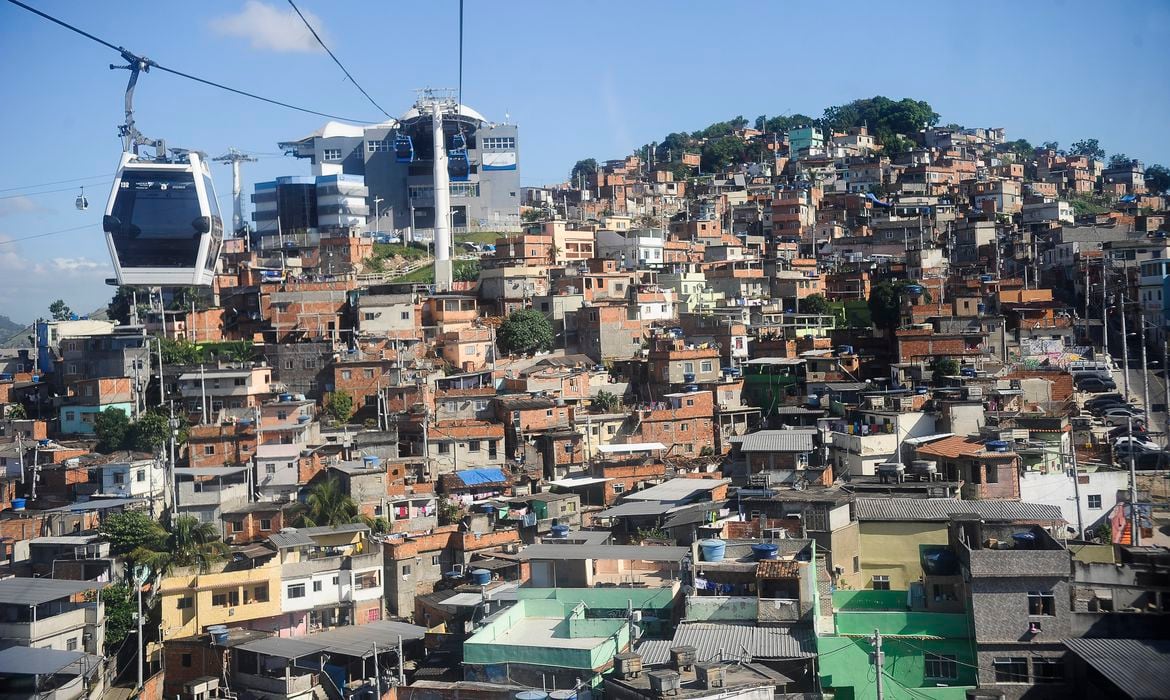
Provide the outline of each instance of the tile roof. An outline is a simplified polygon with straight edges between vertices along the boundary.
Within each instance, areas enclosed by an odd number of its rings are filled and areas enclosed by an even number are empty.
[[[1014,452],[991,452],[985,449],[985,440],[967,436],[953,436],[938,440],[919,446],[917,450],[920,455],[927,455],[951,459],[979,455],[985,457],[1012,457],[1016,456]]]
[[[1064,644],[1087,664],[1110,681],[1130,698],[1165,698],[1170,684],[1170,641],[1159,640],[1109,639],[1082,638],[1065,640]]]
[[[789,560],[764,560],[759,562],[756,573],[758,578],[766,578],[770,579],[781,578],[794,578],[799,576],[799,566],[798,562]]]
[[[815,638],[810,628],[799,626],[758,626],[754,623],[709,623],[683,622],[676,630],[673,640],[648,640],[637,647],[647,666],[669,662],[669,648],[686,645],[695,647],[697,657],[701,662],[716,658],[722,649],[727,656],[736,657],[746,654],[755,659],[777,659],[810,658],[816,655]]]
[[[814,439],[815,431],[789,430],[764,430],[744,436],[740,444],[740,451],[745,452],[808,452],[814,450]]]
[[[991,499],[968,501],[944,498],[857,498],[855,502],[855,513],[858,520],[881,521],[949,521],[952,515],[973,514],[985,520],[1006,522],[1021,521],[1059,522],[1063,520],[1059,506],[1044,504]]]

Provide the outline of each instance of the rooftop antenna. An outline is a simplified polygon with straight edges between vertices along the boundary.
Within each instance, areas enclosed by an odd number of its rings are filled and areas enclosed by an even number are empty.
[[[243,235],[246,230],[246,225],[244,221],[241,188],[240,164],[244,162],[256,162],[257,158],[242,153],[232,146],[227,154],[212,159],[213,161],[232,164],[233,231],[238,236]]]
[[[119,47],[120,52],[127,65],[121,66],[110,64],[110,70],[123,69],[130,71],[130,75],[125,94],[125,122],[118,127],[119,135],[123,141],[123,152],[131,152],[138,156],[138,146],[149,146],[155,149],[155,159],[160,160],[165,160],[166,148],[164,139],[149,139],[137,130],[133,114],[133,96],[139,74],[143,72],[149,72],[150,68],[156,64],[151,59],[137,56],[123,48]]]

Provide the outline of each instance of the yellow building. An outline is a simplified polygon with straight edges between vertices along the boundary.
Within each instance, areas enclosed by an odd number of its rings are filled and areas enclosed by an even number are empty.
[[[946,522],[860,521],[860,587],[867,589],[907,590],[911,584],[923,579],[922,552],[924,547],[948,545],[948,528]]]
[[[256,568],[200,574],[191,572],[173,574],[162,579],[159,590],[163,641],[201,634],[210,625],[237,625],[243,622],[281,615],[281,566],[274,555]]]

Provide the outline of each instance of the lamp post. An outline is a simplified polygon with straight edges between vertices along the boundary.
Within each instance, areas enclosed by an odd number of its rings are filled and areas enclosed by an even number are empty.
[[[374,198],[375,210],[375,235],[380,234],[380,211],[379,204],[386,200],[382,198],[377,196]]]

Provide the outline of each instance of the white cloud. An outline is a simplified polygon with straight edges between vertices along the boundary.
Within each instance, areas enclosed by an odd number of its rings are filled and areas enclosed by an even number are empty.
[[[82,272],[100,269],[103,265],[87,258],[82,257],[80,258],[53,258],[51,262],[55,270],[63,272]]]
[[[0,200],[0,217],[14,215],[40,213],[46,213],[53,210],[38,203],[28,196],[19,195],[6,199]]]
[[[248,0],[240,12],[213,19],[209,25],[218,35],[248,39],[253,49],[280,52],[321,52],[321,48],[301,19],[291,8],[283,9],[255,0]],[[319,18],[309,12],[301,11],[323,40],[328,41]]]

